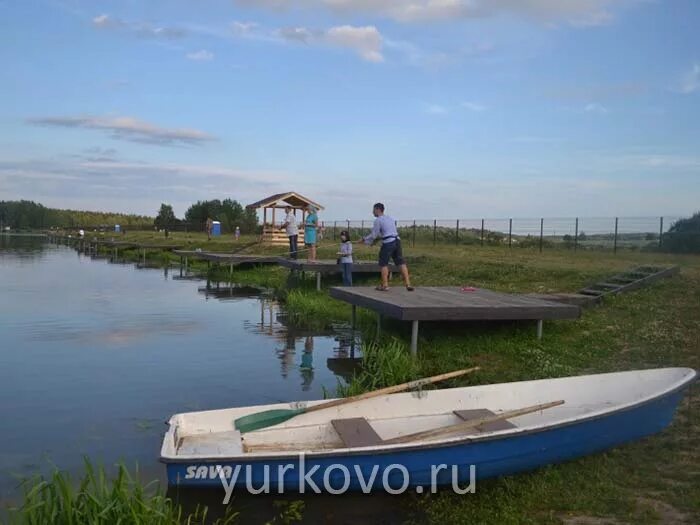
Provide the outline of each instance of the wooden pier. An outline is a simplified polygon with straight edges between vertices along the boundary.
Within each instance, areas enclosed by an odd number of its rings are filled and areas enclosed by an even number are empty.
[[[330,289],[331,297],[351,304],[354,326],[357,306],[373,310],[378,313],[378,329],[384,316],[412,323],[411,348],[412,355],[417,353],[419,321],[529,320],[537,321],[537,337],[542,338],[543,320],[576,319],[581,315],[579,306],[543,300],[527,296],[502,293],[484,289],[452,287],[417,287],[413,292],[397,286],[387,291],[378,291],[371,287],[334,287]]]
[[[278,258],[278,263],[282,266],[288,268],[293,271],[307,272],[316,274],[316,280],[317,290],[321,291],[321,275],[342,274],[342,265],[338,264],[335,260],[317,260],[313,262],[303,259]],[[371,261],[353,261],[352,274],[379,274],[381,269],[378,263]],[[389,265],[389,272],[397,272],[398,268],[393,265]]]
[[[270,255],[256,255],[214,252],[210,252],[191,250],[173,250],[174,254],[180,256],[181,262],[181,268],[184,268],[186,274],[189,264],[189,259],[197,259],[220,265],[228,265],[231,274],[235,266],[246,265],[254,265],[277,264],[279,261],[279,257]]]
[[[74,247],[79,251],[91,255],[96,255],[99,247],[104,247],[112,250],[113,259],[117,259],[119,250],[134,249],[141,251],[143,265],[146,261],[146,254],[147,250],[154,250],[173,251],[182,247],[181,245],[172,244],[142,243],[125,241],[121,241],[74,236],[56,235],[48,235],[51,242],[66,244]]]

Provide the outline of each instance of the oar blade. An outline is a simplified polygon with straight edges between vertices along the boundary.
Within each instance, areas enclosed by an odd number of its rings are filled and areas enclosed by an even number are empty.
[[[295,416],[304,412],[304,409],[273,409],[243,416],[234,420],[234,427],[242,433],[248,432],[276,425],[286,421]]]

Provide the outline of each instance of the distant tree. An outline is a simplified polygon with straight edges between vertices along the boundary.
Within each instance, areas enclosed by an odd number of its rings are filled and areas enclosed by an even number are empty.
[[[168,204],[162,203],[159,211],[154,221],[155,226],[159,229],[171,229],[177,221],[177,219],[174,213],[172,206]]]
[[[185,220],[193,227],[199,229],[203,229],[206,222],[207,218],[220,221],[224,232],[233,232],[238,225],[243,233],[250,233],[254,232],[257,226],[257,215],[255,210],[245,209],[238,201],[228,198],[221,201],[219,200],[199,201],[189,207],[185,214]]]
[[[203,201],[199,201],[189,207],[185,214],[185,219],[190,225],[198,230],[203,230],[207,219],[219,220],[222,204],[220,200],[216,199],[217,200]]]
[[[244,215],[244,210],[240,203],[231,199],[226,199],[222,202],[221,213],[219,218],[225,231],[229,232],[233,232],[236,226],[240,226],[243,221]]]
[[[681,219],[675,222],[663,236],[662,241],[662,249],[666,251],[678,253],[700,253],[700,211],[689,218]]]

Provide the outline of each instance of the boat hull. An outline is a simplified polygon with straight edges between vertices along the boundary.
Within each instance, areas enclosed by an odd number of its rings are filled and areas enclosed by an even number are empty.
[[[597,452],[660,432],[671,423],[676,408],[683,396],[684,389],[679,389],[640,404],[599,416],[528,432],[412,448],[377,450],[370,452],[350,451],[339,454],[306,454],[301,465],[298,457],[264,457],[241,461],[222,458],[193,462],[186,461],[172,462],[166,459],[169,485],[222,487],[220,472],[239,490],[253,491],[265,487],[271,492],[316,492],[314,485],[321,491],[395,491],[403,487],[426,487],[455,484],[464,489],[471,481],[532,470],[548,464],[559,463]],[[448,467],[435,472],[440,464]]]

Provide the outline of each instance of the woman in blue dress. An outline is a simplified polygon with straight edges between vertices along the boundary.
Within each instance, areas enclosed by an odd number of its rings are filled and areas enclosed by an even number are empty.
[[[304,240],[306,246],[309,251],[308,261],[312,262],[316,261],[316,251],[317,237],[318,217],[315,208],[312,206],[308,206],[307,209],[308,214],[305,221]]]

